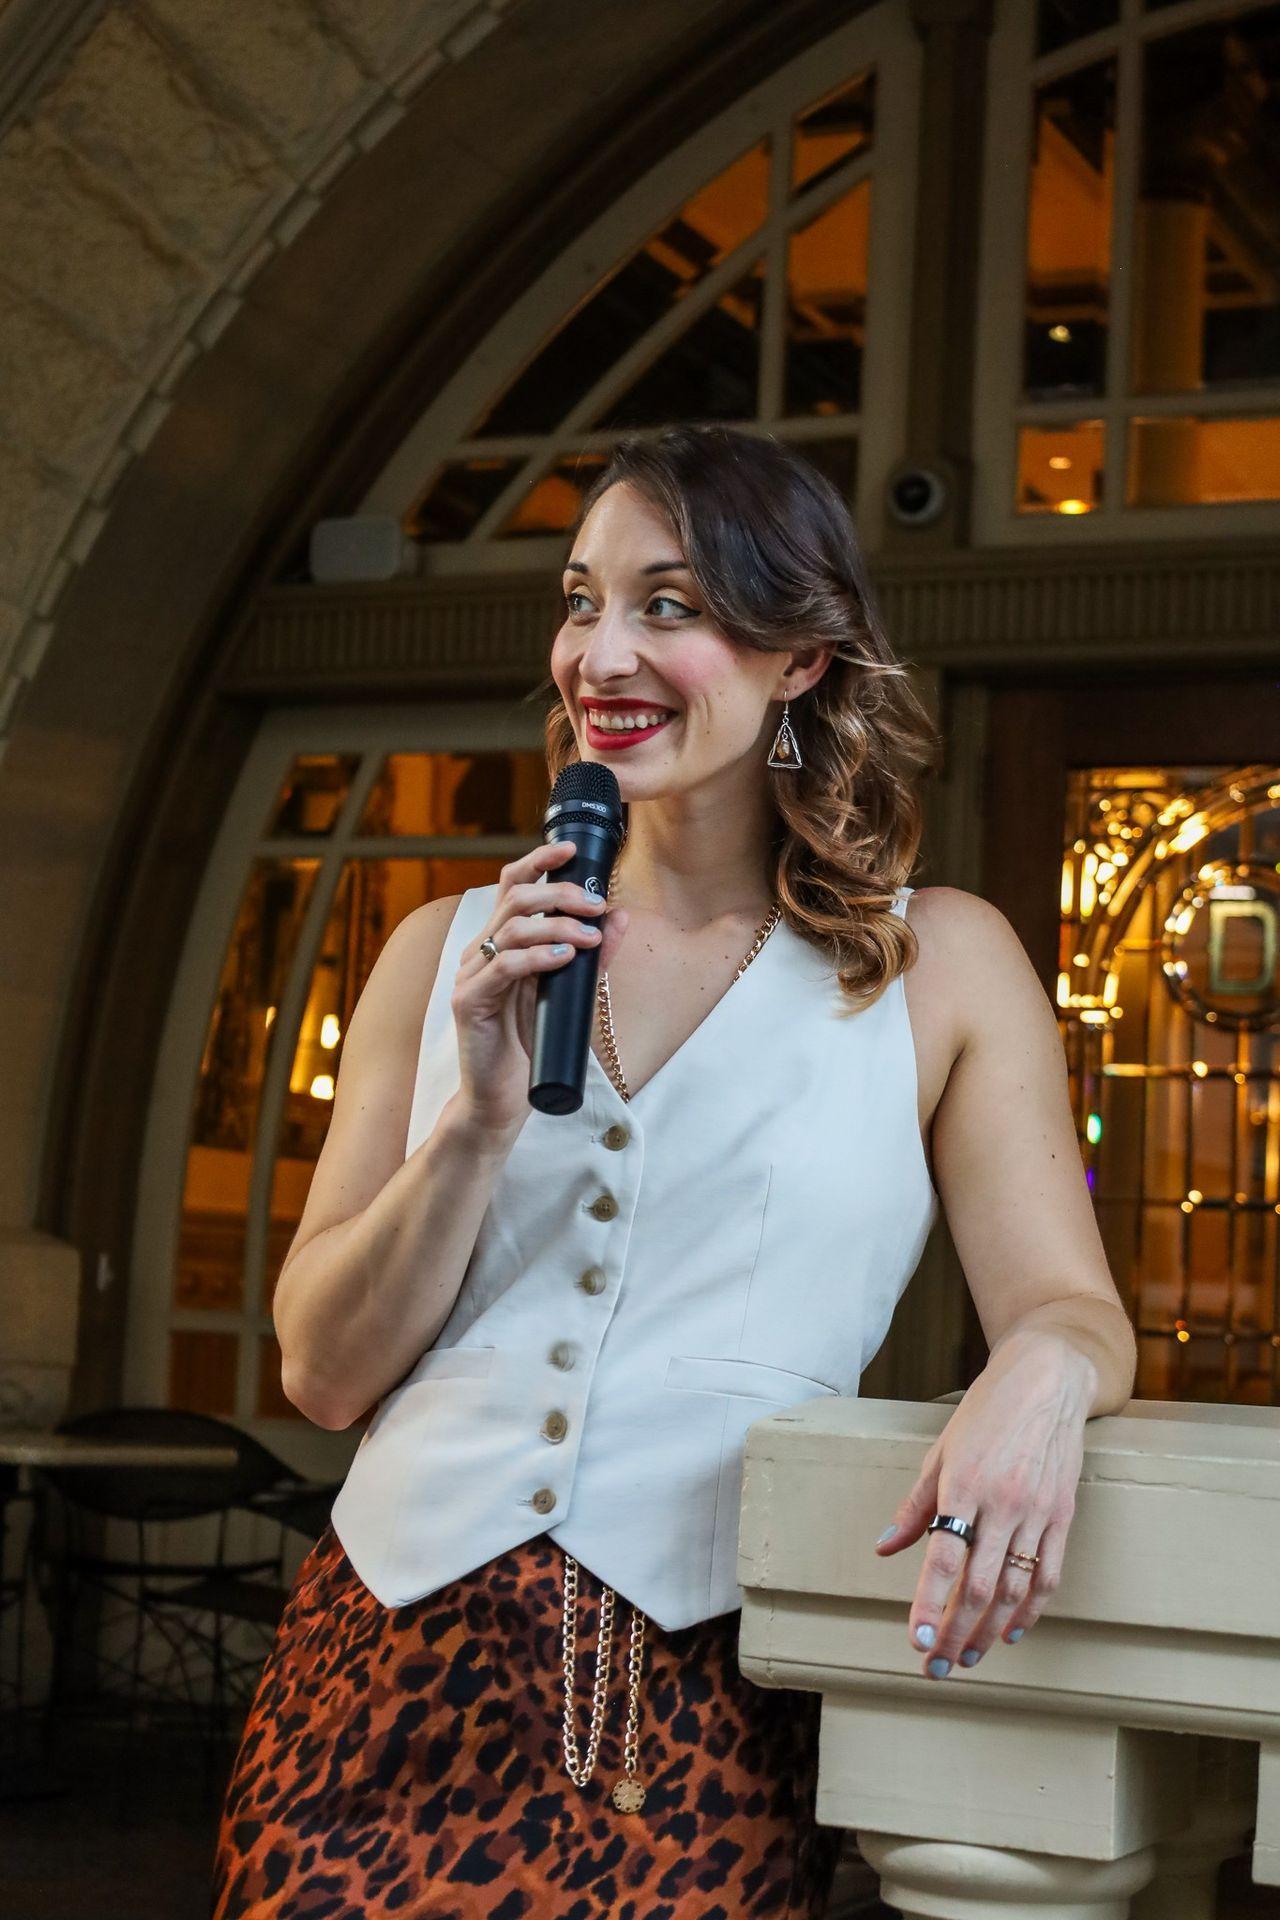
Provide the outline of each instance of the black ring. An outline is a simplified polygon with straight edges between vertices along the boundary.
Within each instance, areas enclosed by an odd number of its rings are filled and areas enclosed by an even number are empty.
[[[948,1531],[962,1540],[966,1547],[971,1546],[975,1536],[972,1524],[956,1516],[936,1514],[926,1529],[929,1533],[941,1530]]]

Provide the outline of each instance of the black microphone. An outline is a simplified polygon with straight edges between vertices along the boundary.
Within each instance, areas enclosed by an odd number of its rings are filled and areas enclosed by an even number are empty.
[[[576,948],[570,961],[538,977],[532,1042],[529,1099],[531,1107],[549,1114],[573,1113],[582,1105],[596,998],[600,953],[600,944]],[[542,822],[545,842],[572,840],[576,854],[547,875],[547,885],[566,880],[606,899],[613,865],[625,832],[624,808],[617,779],[611,769],[601,763],[576,761],[564,767],[557,778]],[[601,915],[592,917],[592,925],[604,921]]]

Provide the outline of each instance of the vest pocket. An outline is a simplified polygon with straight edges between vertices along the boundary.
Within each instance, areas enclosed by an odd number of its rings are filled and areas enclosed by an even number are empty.
[[[747,1359],[719,1356],[675,1355],[670,1357],[664,1379],[664,1387],[738,1395],[789,1405],[823,1394],[837,1395],[839,1390],[826,1382],[802,1373]]]
[[[408,1378],[408,1382],[445,1377],[485,1378],[491,1371],[496,1351],[494,1347],[469,1347],[455,1346],[428,1349],[416,1364]]]

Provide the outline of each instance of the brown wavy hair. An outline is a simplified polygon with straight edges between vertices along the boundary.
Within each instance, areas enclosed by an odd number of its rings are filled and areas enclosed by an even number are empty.
[[[565,551],[566,560],[591,507],[610,486],[626,480],[668,518],[710,617],[728,638],[747,648],[775,652],[810,645],[836,649],[821,679],[792,700],[789,711],[803,763],[799,769],[767,772],[778,818],[772,841],[774,892],[790,928],[830,956],[852,1012],[868,1004],[916,958],[916,936],[892,903],[914,864],[924,826],[918,776],[940,765],[941,737],[887,640],[848,506],[834,485],[803,456],[769,434],[700,423],[630,434],[615,444],[607,463],[585,493]],[[565,702],[557,697],[546,718],[545,743],[550,782],[580,753]]]

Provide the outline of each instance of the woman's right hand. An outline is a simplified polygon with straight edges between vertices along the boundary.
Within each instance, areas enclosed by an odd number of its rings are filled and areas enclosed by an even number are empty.
[[[626,910],[605,910],[606,902],[572,883],[537,878],[568,861],[577,850],[571,841],[544,842],[501,869],[496,900],[488,922],[462,951],[451,999],[460,1056],[459,1102],[473,1123],[488,1134],[517,1133],[530,1111],[528,1094],[538,976],[570,963],[577,948],[598,947],[600,968],[607,969],[626,930]],[[479,949],[485,937],[493,938],[498,954],[490,960]]]

